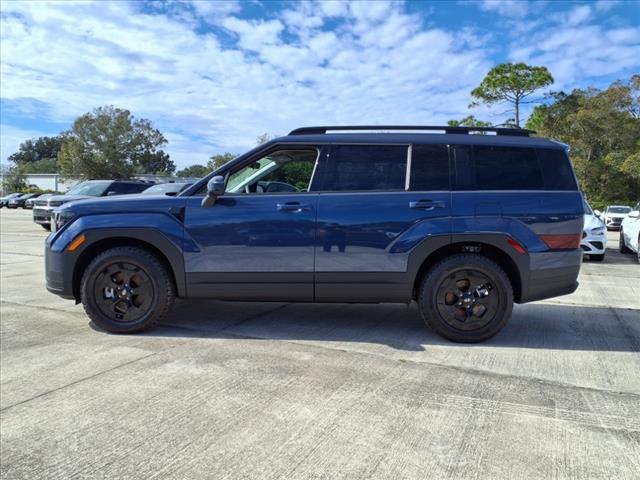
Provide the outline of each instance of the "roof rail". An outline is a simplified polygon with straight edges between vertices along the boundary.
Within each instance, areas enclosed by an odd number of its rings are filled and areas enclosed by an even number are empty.
[[[331,131],[363,131],[370,130],[419,131],[443,131],[447,134],[468,134],[471,132],[493,132],[497,135],[508,136],[522,136],[527,137],[536,132],[530,130],[515,128],[483,127],[453,126],[410,126],[388,125],[373,126],[369,125],[365,126],[324,126],[304,127],[293,130],[288,135],[326,134]]]

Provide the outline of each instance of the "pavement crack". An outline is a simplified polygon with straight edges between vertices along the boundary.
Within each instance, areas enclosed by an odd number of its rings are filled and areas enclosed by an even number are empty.
[[[88,376],[47,391],[0,409],[0,412],[4,412],[10,409],[56,392],[64,389],[95,378],[118,369],[159,354],[164,351],[154,352],[124,363],[118,365],[113,367],[96,373],[92,375]]]

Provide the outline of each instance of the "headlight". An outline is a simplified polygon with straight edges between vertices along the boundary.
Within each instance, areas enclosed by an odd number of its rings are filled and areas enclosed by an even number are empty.
[[[68,223],[74,219],[76,215],[72,211],[68,210],[64,210],[60,211],[54,211],[52,216],[51,229],[53,233],[61,229],[64,225]]]
[[[602,234],[605,232],[606,228],[607,227],[601,226],[603,227],[597,227],[590,230],[590,233],[593,234],[597,235],[598,234]]]

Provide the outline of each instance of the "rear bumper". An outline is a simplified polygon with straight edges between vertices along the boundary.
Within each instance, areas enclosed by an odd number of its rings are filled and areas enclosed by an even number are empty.
[[[528,281],[522,292],[520,303],[530,302],[569,294],[574,292],[578,286],[577,280],[582,260],[582,249],[574,249],[576,250],[535,253],[530,253],[530,269]]]

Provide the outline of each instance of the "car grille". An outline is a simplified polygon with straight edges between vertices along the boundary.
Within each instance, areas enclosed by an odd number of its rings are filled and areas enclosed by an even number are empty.
[[[36,206],[47,206],[48,204],[47,200],[36,200],[35,203]]]

